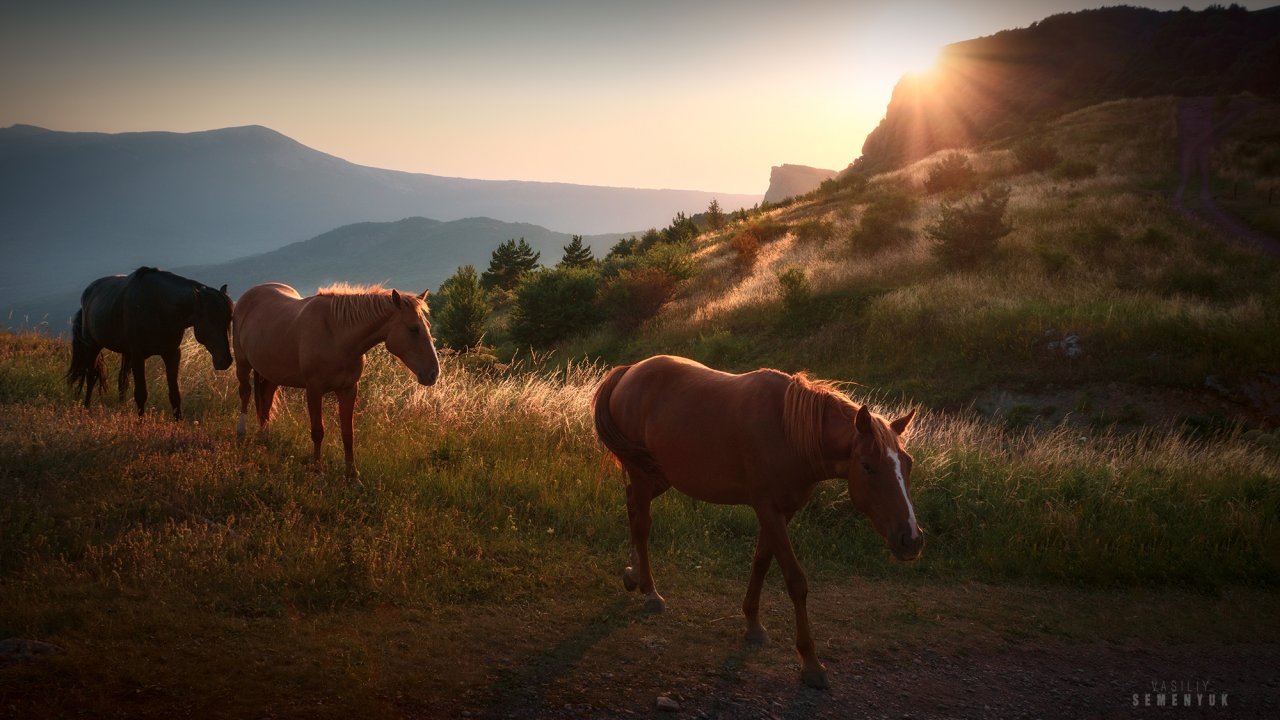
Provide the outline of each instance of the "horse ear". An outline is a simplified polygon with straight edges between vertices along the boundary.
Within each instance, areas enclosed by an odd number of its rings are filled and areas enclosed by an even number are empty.
[[[425,301],[429,293],[429,289],[425,289],[421,294],[417,296],[419,300]]]
[[[893,421],[890,425],[891,429],[899,436],[903,435],[910,425],[916,414],[916,410],[914,407],[908,414]]]
[[[869,434],[873,432],[873,419],[867,406],[863,405],[859,410],[855,419],[855,427],[858,432],[862,434]]]
[[[228,295],[228,288],[227,284],[223,284],[220,289],[219,292],[220,292],[225,295]]]
[[[391,295],[393,301],[397,308],[402,305],[402,299],[400,295],[397,290],[393,289]]]

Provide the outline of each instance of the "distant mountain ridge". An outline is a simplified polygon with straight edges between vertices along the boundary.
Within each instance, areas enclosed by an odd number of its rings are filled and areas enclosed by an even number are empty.
[[[771,167],[770,182],[764,197],[764,202],[778,202],[788,198],[805,194],[818,188],[822,182],[837,175],[836,171],[795,164],[782,164],[784,165]]]
[[[1028,27],[947,45],[933,74],[905,76],[896,86],[882,122],[866,139],[854,168],[868,173],[894,169],[944,148],[970,146],[1018,133],[1029,125],[1107,100],[1165,95],[1208,96],[1249,92],[1269,97],[1280,94],[1280,6],[1252,12],[1234,5],[1227,8],[1214,6],[1202,11],[1162,11],[1120,6],[1051,16]]]
[[[727,209],[756,204],[761,196],[690,191],[613,188],[556,183],[459,179],[363,167],[307,147],[269,128],[250,126],[190,133],[69,133],[18,125],[0,130],[0,253],[0,310],[113,272],[126,272],[141,264],[168,266],[214,263],[274,249],[350,223],[425,216],[447,221],[480,216],[547,227],[568,233],[595,234],[665,226],[677,212],[702,211],[714,196]]]
[[[222,263],[165,268],[216,287],[227,283],[232,298],[238,298],[248,287],[265,282],[284,282],[305,295],[314,294],[317,288],[339,282],[383,285],[417,293],[424,289],[434,290],[461,265],[471,264],[484,271],[496,245],[510,238],[524,238],[541,256],[540,261],[548,267],[558,262],[572,236],[527,223],[509,223],[487,218],[469,218],[445,222],[418,216],[391,222],[365,222],[348,225],[284,247]],[[50,333],[65,332],[66,321],[77,309],[82,287],[36,297],[17,305],[17,316],[7,323],[0,316],[0,327],[33,325],[46,316]],[[623,234],[583,236],[600,258]],[[131,268],[100,272],[100,275],[130,272]]]

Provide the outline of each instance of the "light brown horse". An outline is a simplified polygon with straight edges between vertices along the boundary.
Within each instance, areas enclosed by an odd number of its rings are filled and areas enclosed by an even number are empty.
[[[337,395],[347,474],[355,477],[353,415],[358,382],[362,374],[365,352],[384,341],[389,352],[401,360],[423,386],[436,383],[440,368],[427,318],[426,291],[416,297],[375,286],[337,286],[321,290],[314,296],[302,298],[291,286],[268,282],[251,288],[237,301],[233,327],[233,342],[241,404],[237,436],[245,436],[249,398],[252,393],[261,429],[267,427],[276,393],[280,386],[305,388],[314,449],[313,460],[319,465],[324,428],[321,410],[323,395],[332,391]]]
[[[900,442],[915,412],[891,422],[849,401],[829,384],[766,369],[739,375],[724,373],[683,358],[658,355],[631,366],[616,367],[603,379],[592,401],[597,435],[630,476],[626,492],[632,544],[631,565],[624,569],[624,586],[645,592],[647,609],[660,613],[666,604],[655,588],[648,556],[651,499],[672,487],[707,503],[751,505],[759,519],[760,528],[744,605],[748,641],[765,642],[768,636],[759,619],[759,598],[767,570],[776,557],[795,608],[798,650],[802,663],[802,680],[810,686],[827,687],[826,671],[816,656],[806,609],[807,580],[788,539],[787,524],[809,500],[817,483],[832,477],[847,478],[850,499],[868,518],[899,560],[915,560],[925,545],[908,493],[912,459]]]

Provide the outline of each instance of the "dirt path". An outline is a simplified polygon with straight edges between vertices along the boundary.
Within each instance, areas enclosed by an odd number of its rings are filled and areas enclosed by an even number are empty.
[[[1180,161],[1180,182],[1173,199],[1173,206],[1184,216],[1198,218],[1229,238],[1251,245],[1270,255],[1280,256],[1280,241],[1247,225],[1220,207],[1213,198],[1210,188],[1212,152],[1218,136],[1225,130],[1252,110],[1252,106],[1240,100],[1233,100],[1225,115],[1215,120],[1214,113],[1215,98],[1185,98],[1180,101],[1178,109],[1178,130]],[[1187,197],[1192,185],[1199,181],[1199,190],[1193,203],[1188,203]]]

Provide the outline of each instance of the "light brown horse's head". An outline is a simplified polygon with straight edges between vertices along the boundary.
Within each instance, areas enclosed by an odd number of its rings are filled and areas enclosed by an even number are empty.
[[[401,294],[393,289],[391,295],[395,310],[389,319],[385,344],[388,351],[402,361],[421,385],[430,386],[436,382],[440,368],[431,333],[426,300],[428,293],[427,289],[417,296]]]
[[[886,540],[894,556],[903,561],[917,560],[923,550],[924,536],[918,525],[910,498],[910,478],[913,460],[903,447],[902,438],[915,416],[915,410],[891,423],[874,414],[864,405],[858,410],[854,424],[856,428],[848,477],[849,496],[857,509],[867,515],[876,531]]]

